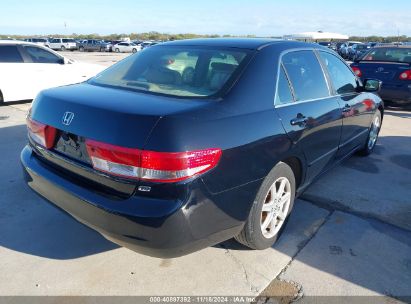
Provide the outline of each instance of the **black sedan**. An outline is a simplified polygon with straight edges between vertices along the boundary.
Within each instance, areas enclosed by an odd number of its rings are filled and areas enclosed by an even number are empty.
[[[36,192],[86,225],[98,231],[110,240],[139,252],[156,257],[177,257],[219,243],[233,237],[250,248],[265,249],[273,245],[284,228],[296,197],[322,173],[356,151],[368,156],[374,149],[382,122],[384,111],[382,100],[373,93],[379,91],[380,81],[371,79],[361,82],[341,58],[332,51],[319,45],[264,39],[201,39],[165,43],[151,47],[118,63],[84,83],[46,90],[37,95],[27,119],[29,142],[20,155],[28,185]]]

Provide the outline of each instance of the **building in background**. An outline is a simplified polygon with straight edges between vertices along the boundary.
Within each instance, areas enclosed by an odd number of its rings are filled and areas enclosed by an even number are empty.
[[[307,42],[329,41],[345,41],[349,39],[349,36],[347,35],[336,33],[317,31],[319,32],[306,32],[288,35],[283,36],[283,39],[290,40],[295,40]]]

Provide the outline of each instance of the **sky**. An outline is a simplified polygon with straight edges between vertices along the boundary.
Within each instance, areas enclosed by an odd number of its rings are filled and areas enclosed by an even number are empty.
[[[84,34],[97,33],[102,35],[114,33],[136,33],[154,31],[173,34],[180,33],[278,36],[309,31],[323,31],[362,36],[375,35],[384,36],[411,35],[411,24],[409,16],[411,12],[411,0],[345,0],[341,1],[329,0],[256,0],[252,1],[236,0],[209,0],[205,1],[193,0],[189,1],[177,0],[75,0],[0,0],[0,34],[20,35],[51,34]]]

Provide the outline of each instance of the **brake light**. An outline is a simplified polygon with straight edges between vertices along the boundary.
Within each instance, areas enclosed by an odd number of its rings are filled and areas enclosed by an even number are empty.
[[[29,116],[27,118],[27,123],[28,131],[29,135],[33,141],[42,146],[48,149],[52,148],[54,145],[55,140],[57,131],[55,128],[41,123],[34,120]]]
[[[156,182],[175,182],[187,179],[210,170],[217,165],[222,153],[221,149],[208,149],[196,151],[182,152],[156,152],[116,146],[99,142],[92,140],[86,140],[86,147],[95,169],[119,176],[130,178],[141,179]]]
[[[401,73],[399,78],[401,79],[399,80],[411,80],[411,70],[407,70]]]
[[[358,67],[352,66],[351,67],[356,76],[360,77],[362,76],[362,72],[361,71]]]

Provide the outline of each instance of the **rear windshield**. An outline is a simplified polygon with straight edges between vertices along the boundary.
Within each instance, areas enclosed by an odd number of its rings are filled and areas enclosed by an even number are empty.
[[[396,62],[400,62],[411,63],[411,48],[397,48],[393,47],[395,48],[379,48],[371,50],[371,51],[364,56],[362,60],[365,61],[381,61]]]
[[[217,95],[224,87],[230,85],[245,64],[250,55],[249,50],[184,47],[164,46],[155,46],[128,57],[90,80],[92,84],[122,88],[180,97],[208,97]]]

